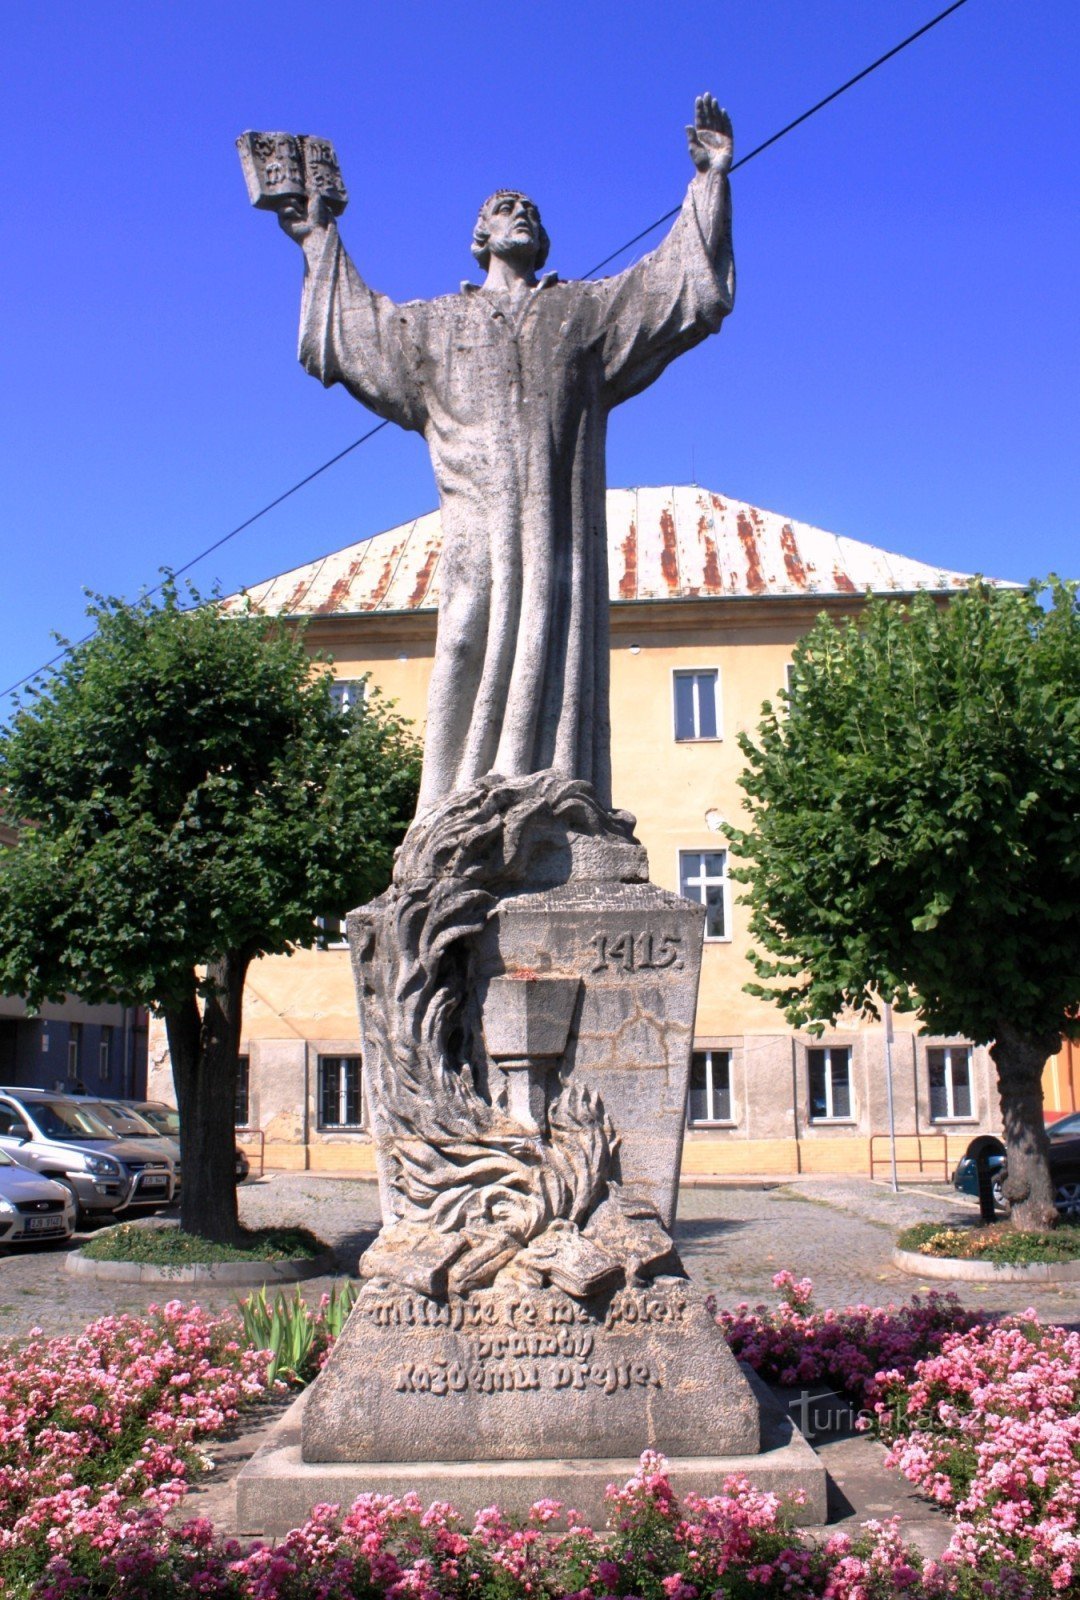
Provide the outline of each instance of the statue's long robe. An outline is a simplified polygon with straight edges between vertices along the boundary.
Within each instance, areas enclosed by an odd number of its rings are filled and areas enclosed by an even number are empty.
[[[428,706],[420,811],[489,771],[509,777],[547,768],[592,782],[602,803],[611,804],[605,437],[608,410],[651,384],[672,359],[718,329],[734,300],[728,180],[711,171],[694,177],[673,229],[657,249],[620,275],[596,282],[559,282],[553,273],[519,299],[466,284],[458,295],[398,305],[369,287],[358,274],[331,225],[318,256],[309,256],[302,311],[300,359],[327,386],[338,381],[375,413],[426,436],[441,501],[443,540],[438,631]]]

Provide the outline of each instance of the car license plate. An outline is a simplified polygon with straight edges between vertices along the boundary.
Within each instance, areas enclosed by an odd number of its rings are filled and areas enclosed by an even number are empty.
[[[142,1179],[142,1186],[146,1188],[153,1187],[162,1188],[166,1186],[168,1181],[167,1174],[150,1173],[144,1175]]]
[[[31,1216],[26,1219],[26,1226],[29,1231],[46,1231],[56,1229],[62,1226],[62,1218],[58,1215],[42,1215],[38,1216]]]

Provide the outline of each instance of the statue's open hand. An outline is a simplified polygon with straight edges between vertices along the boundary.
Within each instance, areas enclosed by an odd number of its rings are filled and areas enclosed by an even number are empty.
[[[290,198],[275,208],[280,226],[295,242],[302,245],[310,235],[320,229],[325,229],[331,219],[331,214],[321,194],[312,194],[305,199],[298,197]]]
[[[694,124],[686,128],[691,159],[700,172],[716,170],[727,172],[731,166],[733,154],[733,137],[731,119],[711,94],[704,94],[696,99]]]

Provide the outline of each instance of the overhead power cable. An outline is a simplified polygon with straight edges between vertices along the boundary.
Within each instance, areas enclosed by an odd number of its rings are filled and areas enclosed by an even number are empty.
[[[967,0],[955,0],[949,6],[833,91],[731,165],[731,172],[737,171],[875,71],[967,3]],[[589,270],[584,276],[591,277],[622,254],[679,213],[681,205],[672,208]]]
[[[969,0],[955,0],[946,8],[731,165],[732,173],[744,166],[882,66],[966,4]],[[388,420],[383,420],[370,429],[170,574],[173,578],[183,575],[388,426]],[[588,279],[678,214],[681,205],[672,208],[583,274]],[[76,646],[69,644],[48,661],[4,690],[0,698],[6,698],[61,660]],[[158,593],[164,585],[160,583],[146,592],[148,597]],[[87,642],[92,633],[77,641],[76,645]]]

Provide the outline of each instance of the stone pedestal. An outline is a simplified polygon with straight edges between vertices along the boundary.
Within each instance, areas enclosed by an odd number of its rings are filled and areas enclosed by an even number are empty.
[[[588,785],[547,772],[509,779],[492,776],[413,823],[386,894],[348,918],[363,1037],[365,1092],[383,1199],[384,1228],[359,1265],[366,1285],[303,1410],[300,1454],[286,1469],[319,1496],[326,1474],[340,1473],[344,1493],[412,1487],[424,1498],[451,1498],[466,1512],[477,1494],[523,1511],[539,1493],[572,1500],[586,1464],[591,1507],[607,1482],[628,1476],[642,1450],[658,1451],[718,1490],[720,1463],[772,1487],[776,1474],[764,1460],[760,1403],[678,1260],[672,1243],[705,909],[651,885],[630,817],[603,809]]]
[[[535,1458],[634,1457],[647,1447],[677,1457],[756,1454],[761,1444],[757,1403],[712,1317],[684,1279],[660,1277],[644,1288],[626,1288],[583,1302],[555,1288],[495,1287],[440,1301],[390,1285],[367,1284],[311,1395],[302,1426],[305,1462],[421,1461],[437,1452],[443,1460],[515,1462]]]
[[[413,1461],[306,1463],[301,1458],[302,1417],[315,1392],[310,1391],[294,1402],[269,1439],[239,1474],[237,1485],[237,1532],[279,1538],[305,1520],[314,1504],[331,1503],[346,1507],[362,1494],[402,1496],[414,1492],[425,1505],[436,1500],[451,1503],[469,1522],[482,1509],[496,1503],[508,1515],[524,1516],[539,1499],[554,1499],[575,1510],[593,1527],[603,1528],[607,1515],[605,1487],[626,1482],[638,1468],[636,1456],[595,1458],[576,1451],[569,1458],[516,1460],[512,1463],[438,1460],[439,1438],[431,1438],[432,1459]],[[792,1502],[794,1521],[804,1527],[821,1526],[827,1519],[827,1474],[819,1457],[764,1385],[748,1374],[760,1417],[761,1449],[749,1455],[668,1457],[668,1475],[675,1493],[722,1494],[729,1476],[747,1477],[756,1488]]]

